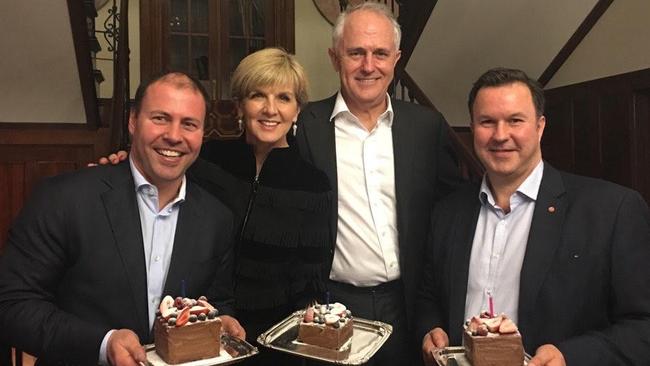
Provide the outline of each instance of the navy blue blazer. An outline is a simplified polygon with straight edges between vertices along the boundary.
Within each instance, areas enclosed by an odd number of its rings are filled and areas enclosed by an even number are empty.
[[[63,362],[73,364],[96,364],[102,339],[109,329],[129,328],[135,332],[143,343],[151,342],[147,305],[147,280],[141,226],[134,185],[128,161],[115,166],[106,166],[84,169],[45,180],[33,193],[10,230],[6,250],[0,262],[0,340],[39,357],[39,364]],[[171,261],[164,288],[164,294],[180,295],[181,281],[185,280],[187,297],[205,295],[224,313],[231,313],[233,250],[233,214],[218,200],[194,184],[188,181],[185,201],[180,207]]]
[[[609,182],[560,172],[546,163],[536,204],[521,272],[518,317],[519,326],[526,351],[532,355],[540,345],[555,344],[563,354],[568,365],[647,365],[650,357],[650,220],[648,206],[637,192]],[[461,345],[461,328],[463,323],[471,249],[480,206],[478,185],[469,185],[440,202],[432,220],[432,234],[426,253],[426,262],[417,306],[419,334],[422,338],[433,327],[441,327],[448,333],[451,345]]]

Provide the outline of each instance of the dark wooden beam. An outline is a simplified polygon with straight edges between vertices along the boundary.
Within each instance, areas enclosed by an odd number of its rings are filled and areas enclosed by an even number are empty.
[[[586,17],[567,42],[551,62],[549,65],[539,78],[538,80],[543,87],[548,83],[586,36],[611,4],[614,0],[599,0],[591,11]]]
[[[130,92],[129,62],[130,58],[128,20],[128,12],[129,4],[128,0],[121,0],[119,10],[119,32],[116,41],[116,49],[113,68],[113,96],[111,109],[112,113],[111,128],[111,147],[115,149],[126,150],[129,143],[128,127]]]
[[[86,16],[86,10],[83,2],[76,0],[67,0],[70,23],[75,51],[79,77],[85,111],[87,128],[96,129],[99,127],[99,111],[97,103],[96,86],[95,86],[88,31]]]
[[[484,169],[480,162],[474,154],[470,143],[456,132],[456,129],[448,125],[449,133],[449,137],[460,161],[460,165],[461,171],[464,177],[472,181],[479,181],[483,175]],[[408,90],[408,93],[412,95],[417,103],[437,111],[434,105],[426,95],[418,86],[414,79],[410,76],[406,70],[403,70],[400,81]]]
[[[398,20],[402,30],[402,37],[400,46],[401,52],[401,56],[396,67],[396,75],[398,79],[406,66],[432,13],[434,8],[438,0],[402,0],[398,1],[400,12]]]

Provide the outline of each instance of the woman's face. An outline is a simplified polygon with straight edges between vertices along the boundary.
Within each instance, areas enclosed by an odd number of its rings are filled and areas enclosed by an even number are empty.
[[[299,109],[298,103],[294,92],[294,88],[290,85],[274,85],[255,89],[238,104],[239,112],[245,124],[245,131],[247,143],[260,147],[264,146],[268,148],[283,147],[288,146],[286,136],[293,123],[297,120]]]

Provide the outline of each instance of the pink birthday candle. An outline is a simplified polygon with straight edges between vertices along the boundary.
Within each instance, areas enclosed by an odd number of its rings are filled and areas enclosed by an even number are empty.
[[[492,292],[488,292],[488,301],[490,317],[493,318],[494,316],[494,308],[493,299],[491,293]]]

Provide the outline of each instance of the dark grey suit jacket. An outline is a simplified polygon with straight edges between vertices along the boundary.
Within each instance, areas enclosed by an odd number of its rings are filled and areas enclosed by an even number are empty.
[[[413,103],[391,100],[394,113],[392,130],[394,159],[398,238],[400,253],[401,278],[404,285],[408,323],[412,326],[412,313],[417,285],[421,271],[421,259],[429,228],[430,215],[436,201],[453,190],[461,181],[458,171],[456,158],[448,137],[448,126],[441,114]],[[327,99],[311,103],[299,115],[297,139],[299,149],[304,158],[326,173],[329,179],[336,197],[337,187],[336,152],[334,129],[334,122],[329,120],[336,100],[335,95]],[[331,225],[332,237],[336,239],[337,211],[337,201],[334,197]]]
[[[96,364],[101,341],[109,329],[129,328],[136,332],[143,343],[151,342],[147,305],[147,279],[140,221],[133,180],[127,161],[119,165],[86,169],[48,179],[36,189],[11,228],[7,247],[0,263],[0,340],[39,357],[39,363]],[[195,298],[204,294],[225,313],[231,313],[233,252],[232,243],[233,218],[231,213],[222,203],[188,181],[185,200],[180,207],[171,262],[163,294],[180,295],[181,280],[185,280],[187,296]]]
[[[569,365],[648,365],[650,358],[650,239],[650,215],[646,203],[637,192],[605,181],[563,173],[545,163],[543,176],[536,204],[521,272],[518,318],[526,352],[533,354],[540,345],[550,343],[559,347]],[[451,345],[460,345],[472,244],[480,207],[478,185],[471,185],[452,194],[437,206],[432,223],[432,236],[427,248],[425,269],[418,301],[418,323],[420,337],[433,327],[442,327],[449,335]]]

